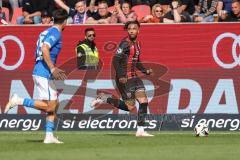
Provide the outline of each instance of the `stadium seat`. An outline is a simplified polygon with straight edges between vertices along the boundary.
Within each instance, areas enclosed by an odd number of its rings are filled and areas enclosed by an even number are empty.
[[[115,6],[112,6],[108,8],[108,11],[112,13],[113,13],[114,9],[115,11]]]
[[[9,22],[9,9],[5,7],[2,7],[2,11],[5,13],[6,17],[6,22]]]
[[[133,9],[136,13],[138,17],[138,20],[141,20],[144,16],[149,15],[151,14],[151,10],[150,6],[146,5],[139,5],[132,7],[132,11]]]
[[[21,16],[22,16],[23,12],[22,11],[22,7],[18,8],[15,8],[13,12],[12,21],[11,19],[11,24],[17,24],[17,22],[16,22],[18,17]]]

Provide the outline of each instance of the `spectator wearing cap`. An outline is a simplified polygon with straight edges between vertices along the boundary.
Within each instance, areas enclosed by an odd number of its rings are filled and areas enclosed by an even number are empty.
[[[41,22],[41,13],[42,9],[41,0],[23,0],[23,15],[17,18],[17,24],[40,24]]]
[[[113,12],[112,19],[111,23],[125,23],[129,21],[135,21],[137,20],[137,16],[135,12],[136,11],[131,10],[131,6],[129,2],[126,1],[124,2],[120,5],[118,0],[116,0],[115,3],[115,11]]]
[[[49,24],[53,24],[52,17],[50,13],[46,10],[43,10],[41,13],[41,18],[42,24],[48,25]]]
[[[140,22],[143,23],[160,23],[161,18],[163,15],[163,10],[160,4],[155,4],[152,8],[151,15],[148,15],[143,18]]]

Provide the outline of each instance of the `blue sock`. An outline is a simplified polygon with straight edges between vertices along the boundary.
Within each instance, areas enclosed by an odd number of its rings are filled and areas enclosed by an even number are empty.
[[[46,132],[51,133],[55,130],[54,129],[55,126],[53,121],[46,121],[46,127],[45,125],[46,129]]]
[[[35,100],[26,98],[24,98],[23,105],[24,106],[32,108],[34,108],[34,104]]]

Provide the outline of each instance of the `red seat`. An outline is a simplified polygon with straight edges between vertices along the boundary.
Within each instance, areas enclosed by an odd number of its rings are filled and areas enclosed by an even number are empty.
[[[151,10],[150,6],[146,5],[136,5],[138,6],[133,6],[132,9],[133,10],[135,11],[138,17],[138,20],[140,20],[147,15],[150,15],[151,14]]]
[[[5,7],[2,7],[2,12],[4,12],[6,17],[6,22],[9,22],[9,9]]]
[[[13,12],[12,21],[11,19],[11,24],[17,24],[17,19],[18,17],[23,15],[22,7],[18,8],[15,8]]]

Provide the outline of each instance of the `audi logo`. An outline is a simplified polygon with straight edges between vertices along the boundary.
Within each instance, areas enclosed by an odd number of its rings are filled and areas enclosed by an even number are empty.
[[[231,33],[227,32],[229,33],[224,33],[218,36],[214,42],[213,44],[212,51],[213,57],[216,63],[223,68],[227,69],[231,69],[239,65],[240,65],[240,57],[238,56],[237,49],[238,45],[240,45],[240,36],[233,33]],[[226,63],[224,62],[220,59],[219,59],[217,51],[218,44],[219,44],[221,40],[225,39],[226,38],[232,38],[234,41],[232,45],[232,56],[234,61],[231,63]]]
[[[0,45],[2,52],[2,56],[0,60],[0,68],[2,68],[6,70],[14,70],[18,68],[22,63],[24,59],[24,56],[25,52],[24,47],[21,41],[15,36],[9,35],[7,35],[1,38],[0,39]],[[13,65],[6,65],[5,62],[7,55],[7,51],[5,45],[5,44],[7,40],[11,40],[16,42],[20,49],[20,55],[21,53],[19,60]]]

